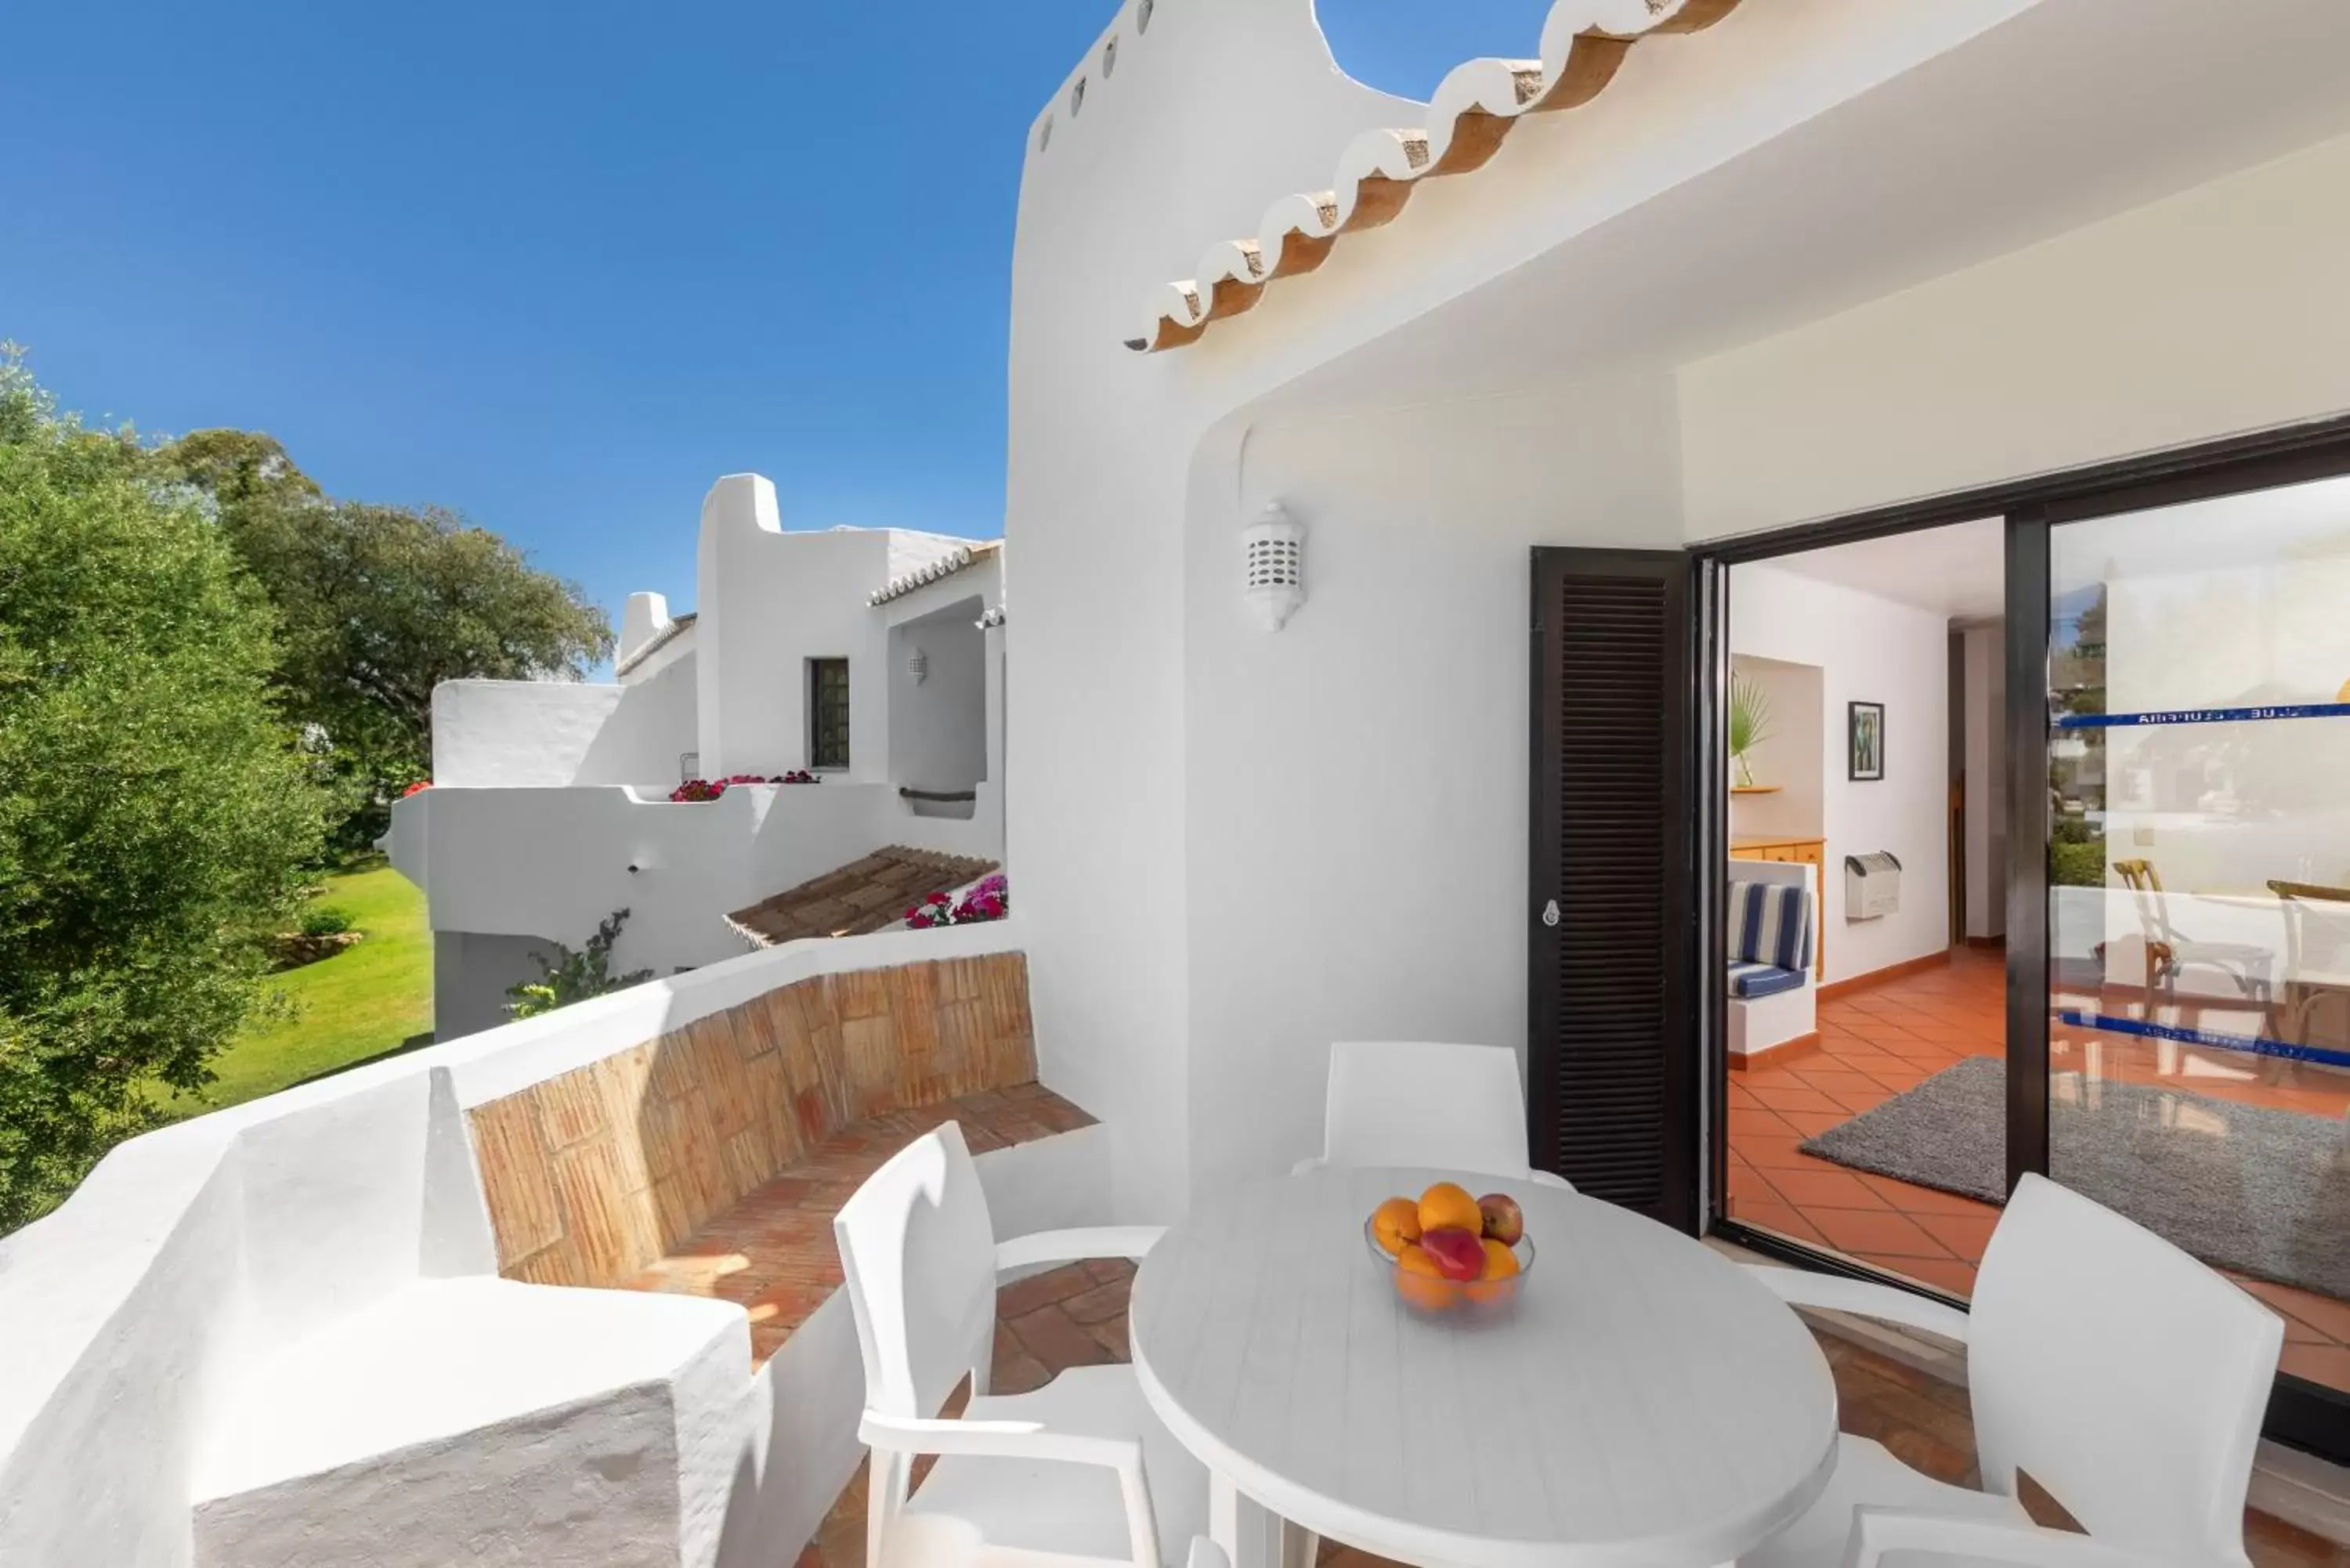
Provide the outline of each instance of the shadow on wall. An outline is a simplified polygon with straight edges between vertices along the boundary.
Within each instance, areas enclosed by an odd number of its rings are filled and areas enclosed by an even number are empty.
[[[1338,67],[1357,82],[1379,90],[1424,102],[1431,99],[1446,73],[1462,62],[1477,57],[1525,58],[1534,55],[1552,5],[1550,0],[1480,0],[1469,5],[1430,5],[1423,0],[1315,0],[1315,14]]]

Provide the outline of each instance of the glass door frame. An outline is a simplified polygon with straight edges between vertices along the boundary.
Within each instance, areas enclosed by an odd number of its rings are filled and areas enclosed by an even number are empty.
[[[2350,474],[2350,416],[2276,430],[1690,547],[1697,587],[1699,776],[1692,836],[1698,880],[1690,906],[1699,913],[1696,1023],[1704,1093],[1697,1160],[1707,1232],[1802,1267],[1894,1285],[1965,1309],[1964,1300],[1740,1222],[1726,1212],[1728,1179],[1726,1007],[1718,881],[1729,837],[1728,770],[1714,764],[1726,755],[1730,566],[1820,548],[1997,516],[2004,519],[2004,565],[2008,857],[2005,960],[2008,1186],[2048,1168],[2050,1091],[2048,677],[2052,631],[2049,597],[2052,530],[2064,524]],[[2267,1414],[2266,1435],[2341,1463],[2350,1463],[2350,1393],[2281,1374]]]

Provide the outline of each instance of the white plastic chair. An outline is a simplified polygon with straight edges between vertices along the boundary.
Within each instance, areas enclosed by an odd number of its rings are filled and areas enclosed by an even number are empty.
[[[1835,1473],[1821,1501],[1784,1534],[1739,1561],[1743,1568],[1873,1568],[1882,1558],[2053,1568],[2246,1567],[2242,1529],[2251,1465],[2282,1342],[2282,1322],[2234,1284],[2152,1233],[2043,1177],[2024,1177],[1987,1247],[1969,1314],[1887,1286],[1759,1265],[1752,1274],[1792,1303],[1897,1322],[1964,1343],[1983,1492],[1944,1485],[1908,1469],[1874,1440],[1841,1438]],[[2089,1532],[2082,1535],[2034,1527],[2015,1497],[2017,1471],[2027,1472]]]
[[[1187,1560],[1192,1568],[1222,1568],[1222,1554],[1200,1535],[1207,1520],[1207,1473],[1151,1416],[1128,1366],[1072,1367],[1033,1394],[989,1397],[999,1272],[1097,1257],[1142,1257],[1161,1233],[1158,1227],[1107,1228],[1043,1232],[996,1243],[984,1193],[959,1125],[949,1123],[899,1153],[870,1177],[836,1216],[835,1229],[858,1334],[867,1386],[860,1438],[869,1448],[868,1568],[978,1568],[1042,1552],[1066,1560],[1153,1568]],[[941,1408],[967,1373],[973,1391],[961,1419],[938,1419]],[[940,1456],[920,1486],[909,1490],[914,1459]]]
[[[1326,1104],[1325,1152],[1295,1166],[1294,1175],[1326,1167],[1423,1167],[1512,1177],[1572,1191],[1565,1179],[1530,1167],[1524,1102],[1515,1053],[1503,1047],[1428,1043],[1338,1043],[1332,1046]]]

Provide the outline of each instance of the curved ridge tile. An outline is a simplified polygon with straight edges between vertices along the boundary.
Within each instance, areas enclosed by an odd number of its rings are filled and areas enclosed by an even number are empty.
[[[1433,177],[1472,171],[1492,157],[1520,116],[1542,96],[1544,76],[1541,61],[1485,58],[1469,61],[1449,72],[1431,100],[1433,167],[1428,171]]]
[[[1346,234],[1383,226],[1399,213],[1409,199],[1410,184],[1431,165],[1428,136],[1423,130],[1381,130],[1360,132],[1342,154],[1336,183],[1340,213],[1337,232]]]
[[[1316,269],[1334,248],[1339,219],[1339,203],[1335,191],[1284,196],[1269,207],[1259,226],[1261,254],[1271,254],[1268,279],[1298,275]]]
[[[1635,47],[1648,36],[1691,34],[1713,26],[1737,8],[1742,0],[1555,0],[1546,17],[1537,59],[1472,58],[1448,73],[1430,103],[1430,130],[1373,129],[1357,134],[1341,153],[1333,191],[1281,197],[1266,210],[1256,238],[1219,243],[1202,255],[1195,281],[1162,285],[1151,296],[1141,331],[1125,345],[1139,352],[1155,352],[1196,342],[1212,321],[1243,313],[1257,305],[1272,280],[1311,273],[1322,265],[1342,235],[1385,225],[1399,215],[1419,179],[1469,173],[1491,161],[1522,116],[1577,108],[1604,92]]]
[[[1205,299],[1205,319],[1211,321],[1245,312],[1256,303],[1267,276],[1259,243],[1253,240],[1221,242],[1202,255],[1196,270],[1195,285]]]

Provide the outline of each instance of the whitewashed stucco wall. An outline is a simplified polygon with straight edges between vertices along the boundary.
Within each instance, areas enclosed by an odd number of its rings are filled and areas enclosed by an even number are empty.
[[[1118,1201],[1137,1220],[1173,1214],[1195,1187],[1274,1166],[1305,1136],[1329,1029],[1454,996],[1409,921],[1384,953],[1390,973],[1357,1002],[1337,994],[1367,963],[1317,936],[1274,929],[1252,906],[1344,927],[1384,917],[1316,900],[1360,881],[1338,858],[1390,856],[1471,898],[1471,922],[1515,925],[1523,888],[1523,812],[1474,835],[1469,857],[1492,873],[1471,890],[1400,845],[1464,833],[1459,816],[1430,816],[1476,791],[1357,774],[1379,742],[1354,737],[1317,750],[1316,715],[1269,705],[1222,641],[1238,611],[1228,550],[1257,494],[1243,493],[1251,424],[1277,428],[1367,405],[1396,416],[1360,437],[1296,438],[1291,489],[1324,491],[1370,516],[1361,579],[1399,596],[1325,635],[1347,651],[1286,654],[1342,682],[1349,667],[1391,668],[1419,599],[1439,601],[1446,634],[1512,574],[1505,627],[1523,617],[1526,545],[1685,538],[1678,510],[1601,515],[1574,493],[1587,480],[1605,496],[1656,447],[1649,438],[1541,493],[1509,475],[1446,466],[1445,441],[1476,441],[1477,416],[1451,410],[1461,392],[1573,385],[1580,368],[1514,357],[1503,337],[1459,347],[1435,395],[1411,375],[1430,354],[1393,357],[1385,374],[1351,374],[1353,352],[2030,5],[2030,0],[1958,0],[1925,12],[1849,0],[1794,0],[1744,7],[1716,30],[1647,47],[1593,109],[1529,124],[1476,176],[1431,185],[1396,224],[1345,242],[1328,264],[1179,353],[1140,358],[1123,348],[1152,285],[1190,275],[1211,244],[1253,234],[1268,202],[1322,188],[1357,132],[1424,123],[1426,109],[1367,90],[1337,73],[1305,0],[1188,0],[1158,6],[1145,34],[1131,3],[1083,55],[1031,130],[1014,267],[1006,535],[1021,564],[1010,605],[1019,691],[1009,705],[1008,846],[1033,931],[1032,981],[1045,1075],[1118,1128]],[[1355,803],[1266,783],[1299,837],[1359,833],[1343,848],[1283,850],[1243,883],[1237,872],[1271,816],[1229,778],[1264,781],[1284,763],[1325,785],[1344,775]],[[1427,763],[1523,782],[1523,716],[1499,701],[1456,722],[1509,751]],[[1463,1022],[1499,1036],[1523,1011],[1523,966],[1477,951],[1476,972],[1511,978]],[[1545,453],[1592,450],[1568,427],[1520,433],[1513,460],[1555,476]],[[1313,690],[1304,705],[1365,718],[1378,705],[1339,688]],[[1253,962],[1241,996],[1269,1007],[1260,1017],[1217,990]],[[1304,645],[1326,589],[1314,587],[1291,644]],[[1482,542],[1467,568],[1445,549],[1465,534]],[[1523,680],[1521,645],[1492,678]],[[1357,473],[1380,473],[1401,492],[1381,498]],[[1099,75],[1102,44],[1118,38],[1116,75]],[[1271,942],[1252,956],[1230,927]],[[1535,309],[1607,308],[1565,298]],[[1269,1001],[1321,989],[1326,1002]]]
[[[695,748],[695,662],[691,654],[627,685],[539,681],[463,680],[442,682],[433,692],[433,780],[439,785],[463,787],[547,787],[577,784],[627,784],[671,788],[678,781],[679,756]]]
[[[968,542],[902,530],[834,529],[785,534],[773,483],[756,474],[721,478],[705,498],[697,550],[699,729],[704,776],[778,773],[808,765],[807,660],[844,657],[850,661],[850,764],[844,776],[858,782],[879,782],[889,777],[886,618],[868,604],[868,597],[894,576],[944,556]]]
[[[1235,473],[1199,485],[1185,542],[1185,877],[1190,888],[1191,1138],[1196,1170],[1226,1179],[1276,1172],[1319,1148],[1329,1044],[1349,1038],[1442,1039],[1522,1048],[1525,1037],[1530,556],[1536,545],[1679,548],[1677,421],[1669,378],[1657,379],[1265,426],[1250,431]],[[1307,602],[1280,632],[1266,633],[1243,607],[1234,491],[1243,517],[1277,498],[1306,529]]]
[[[412,1054],[144,1136],[114,1149],[58,1211],[0,1241],[0,1322],[7,1325],[11,1354],[0,1359],[0,1562],[51,1568],[179,1568],[192,1561],[191,1504],[200,1459],[239,1390],[270,1357],[421,1282],[491,1275],[495,1261],[463,1112],[813,974],[1021,950],[1016,922],[792,944]],[[687,1494],[723,1497],[725,1513],[688,1532],[684,1561],[723,1568],[785,1568],[856,1465],[855,1412],[862,1386],[846,1301],[836,1299],[755,1378],[699,1395]],[[1104,1132],[1092,1131],[982,1157],[981,1171],[1001,1234],[1109,1220]],[[465,1561],[485,1546],[464,1532],[482,1516],[453,1509],[444,1540],[403,1538],[401,1562]],[[545,1384],[544,1369],[513,1383],[520,1390]],[[642,1311],[660,1312],[664,1297],[639,1298]]]

